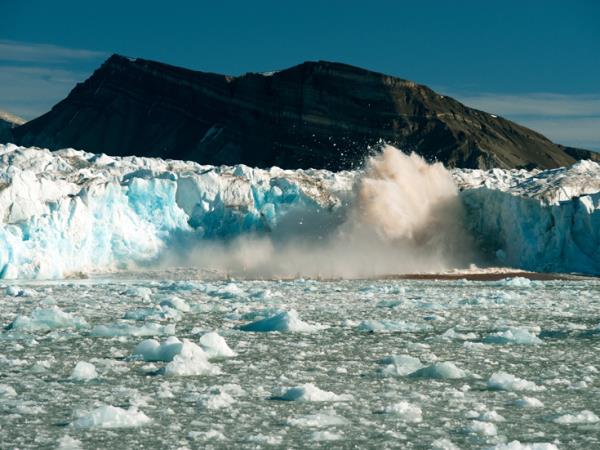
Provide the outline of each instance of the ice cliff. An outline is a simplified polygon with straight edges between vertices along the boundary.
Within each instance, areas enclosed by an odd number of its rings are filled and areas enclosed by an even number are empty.
[[[320,170],[253,169],[242,165],[214,167],[190,162],[132,157],[117,158],[68,149],[53,152],[7,144],[0,147],[0,277],[5,278],[61,278],[77,272],[102,272],[152,263],[167,249],[182,242],[226,240],[242,235],[273,235],[283,239],[291,233],[301,233],[309,224],[321,234],[340,223],[355,195],[360,172],[331,172]],[[584,161],[570,167],[544,171],[490,170],[454,170],[452,175],[458,187],[467,218],[465,222],[482,252],[494,259],[493,263],[540,271],[558,271],[600,274],[600,164]]]

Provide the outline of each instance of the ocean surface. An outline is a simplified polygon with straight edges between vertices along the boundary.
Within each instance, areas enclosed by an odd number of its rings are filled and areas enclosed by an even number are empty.
[[[440,280],[249,281],[199,276],[192,271],[175,270],[96,277],[82,280],[7,282],[0,289],[0,418],[1,448],[290,448],[587,449],[600,447],[600,280],[532,280],[517,277],[494,281]]]

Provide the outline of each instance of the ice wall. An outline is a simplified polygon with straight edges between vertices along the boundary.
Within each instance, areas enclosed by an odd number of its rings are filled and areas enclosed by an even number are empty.
[[[454,172],[455,180],[462,189],[461,196],[467,212],[467,223],[482,250],[497,259],[497,264],[544,272],[575,272],[600,275],[600,165],[590,161],[581,161],[570,167],[544,171],[511,171],[495,169],[491,171],[463,170]]]
[[[191,242],[232,240],[239,236],[267,236],[284,241],[304,233],[320,238],[345,222],[358,193],[362,173],[308,170],[254,169],[243,166],[214,167],[188,162],[133,157],[115,158],[67,149],[56,152],[7,144],[0,147],[0,276],[4,278],[62,278],[78,272],[102,272],[153,263],[166,249]],[[539,172],[494,170],[484,171],[455,170],[452,174],[468,218],[467,225],[482,250],[496,263],[534,270],[578,272],[600,275],[600,165],[587,161],[568,168]],[[381,223],[386,231],[390,223]]]

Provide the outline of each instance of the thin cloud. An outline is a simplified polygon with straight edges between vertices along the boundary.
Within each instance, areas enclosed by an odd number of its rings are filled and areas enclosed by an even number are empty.
[[[455,97],[467,105],[484,111],[504,116],[543,116],[547,117],[582,116],[600,116],[600,94],[588,94],[570,95],[550,93],[506,94],[483,93],[474,95],[456,95]]]
[[[591,150],[600,151],[600,117],[581,117],[577,118],[567,117],[561,118],[549,118],[527,119],[519,121],[522,125],[540,132],[554,142],[569,146],[578,147]]]
[[[0,108],[14,114],[18,115],[27,119],[31,119],[40,115],[47,111],[56,103],[65,97],[78,81],[83,81],[88,75],[83,72],[72,71],[64,69],[33,66],[0,66]]]
[[[541,133],[553,141],[564,145],[585,148],[593,150],[600,150],[600,94],[579,94],[571,95],[550,93],[503,94],[485,93],[479,94],[452,95],[466,105],[507,118]]]
[[[0,40],[0,61],[5,61],[25,63],[60,63],[76,61],[100,59],[108,55],[103,52],[81,49],[73,49],[50,44],[29,43],[9,40]]]

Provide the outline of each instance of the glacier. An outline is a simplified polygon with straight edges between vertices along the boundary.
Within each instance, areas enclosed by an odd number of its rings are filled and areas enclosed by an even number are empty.
[[[304,233],[320,238],[343,224],[352,207],[363,171],[330,172],[322,170],[257,169],[242,165],[213,167],[190,162],[137,157],[113,157],[71,149],[55,151],[5,144],[0,146],[0,276],[7,279],[54,279],[89,273],[107,272],[155,264],[172,247],[184,248],[198,242],[230,241],[241,236],[266,236],[281,240]],[[573,166],[545,171],[508,170],[494,169],[489,171],[456,169],[451,172],[465,216],[464,225],[476,244],[479,254],[492,264],[536,271],[567,272],[600,275],[600,164],[581,160]]]

